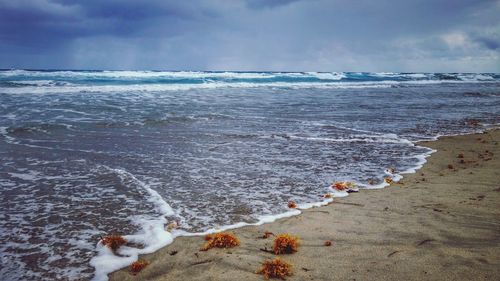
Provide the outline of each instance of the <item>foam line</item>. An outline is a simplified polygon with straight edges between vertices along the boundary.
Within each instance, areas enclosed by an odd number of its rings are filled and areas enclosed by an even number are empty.
[[[119,256],[113,254],[111,250],[99,242],[96,247],[98,254],[91,259],[90,263],[95,269],[95,274],[92,280],[97,281],[108,280],[107,274],[120,269],[129,265],[133,262],[137,260],[139,255],[152,253],[173,242],[174,236],[168,232],[164,228],[167,223],[166,216],[174,215],[174,211],[167,202],[165,202],[161,196],[147,184],[136,178],[133,174],[121,169],[115,169],[102,165],[102,167],[117,174],[122,181],[127,179],[131,180],[146,191],[149,195],[147,200],[154,204],[160,216],[155,219],[148,219],[140,217],[135,218],[134,223],[141,226],[141,230],[134,234],[123,236],[127,241],[145,246],[143,248],[127,247],[121,247],[118,251]]]

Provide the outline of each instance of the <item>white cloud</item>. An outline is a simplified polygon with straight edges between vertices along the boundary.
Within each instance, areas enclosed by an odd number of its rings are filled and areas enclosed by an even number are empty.
[[[454,33],[450,33],[442,35],[441,37],[446,43],[450,48],[464,48],[468,47],[472,44],[471,43],[465,34],[458,32],[452,32]]]

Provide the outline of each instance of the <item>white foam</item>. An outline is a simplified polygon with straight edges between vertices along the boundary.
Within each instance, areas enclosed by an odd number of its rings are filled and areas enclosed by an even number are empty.
[[[315,77],[321,80],[340,80],[346,77],[347,76],[343,73],[333,72],[307,72],[307,74]]]
[[[138,255],[128,256],[115,256],[112,252],[108,247],[98,244],[97,247],[97,255],[92,258],[89,264],[96,269],[94,273],[95,274],[92,280],[100,281],[101,280],[108,280],[108,274],[129,265],[138,259]]]
[[[64,85],[56,87],[50,86],[31,86],[23,87],[1,88],[1,93],[12,94],[27,94],[25,93],[40,94],[69,93],[109,93],[134,92],[149,92],[172,91],[179,91],[197,89],[237,88],[256,88],[267,87],[301,89],[313,88],[322,89],[350,89],[373,88],[386,88],[399,85],[412,85],[429,84],[454,83],[475,82],[473,81],[462,81],[422,80],[420,81],[390,81],[368,82],[269,82],[261,83],[239,82],[205,81],[205,83],[181,84],[172,83],[170,84],[143,84],[121,85]]]
[[[168,203],[164,201],[162,197],[154,190],[131,174],[124,170],[118,169],[113,169],[103,165],[104,168],[114,172],[119,175],[122,180],[126,179],[130,179],[146,191],[149,195],[147,200],[153,203],[160,215],[157,219],[153,219],[141,217],[137,217],[133,218],[133,223],[141,226],[141,230],[134,234],[123,236],[128,241],[145,246],[143,248],[127,247],[121,247],[118,251],[119,256],[113,254],[112,251],[100,243],[96,244],[98,254],[91,259],[90,263],[95,269],[95,275],[92,280],[97,281],[108,280],[107,274],[120,269],[129,265],[133,262],[137,260],[139,255],[151,253],[169,244],[173,241],[173,235],[165,230],[164,227],[167,223],[166,216],[174,215],[174,212]]]
[[[17,178],[28,181],[32,181],[38,178],[36,177],[41,173],[39,173],[35,171],[30,171],[27,173],[16,173],[12,172],[8,173],[10,175]]]
[[[399,137],[393,134],[383,134],[381,135],[358,135],[351,138],[337,138],[315,137],[311,137],[293,136],[295,135],[288,136],[292,139],[307,140],[312,141],[335,142],[357,142],[380,143],[393,143],[412,144],[412,142],[408,140]]]
[[[415,156],[418,160],[418,161],[413,167],[409,168],[408,169],[398,173],[401,175],[404,174],[414,173],[418,170],[422,168],[425,163],[427,162],[427,158],[433,153],[437,152],[437,150],[431,149],[426,147],[418,146],[427,150],[427,152],[423,154]]]
[[[8,127],[0,127],[0,135],[1,135],[5,138],[6,142],[13,144],[17,144],[18,142],[13,137],[9,136]]]
[[[0,76],[7,77],[19,76],[32,77],[55,77],[81,79],[86,79],[91,78],[95,79],[104,78],[137,79],[157,78],[196,79],[222,78],[241,79],[254,79],[265,78],[288,77],[316,77],[320,79],[335,80],[339,80],[345,76],[345,73],[335,72],[242,72],[228,71],[218,72],[196,71],[49,71],[51,72],[41,71],[12,70],[8,71],[1,71]],[[54,80],[33,80],[26,82],[33,84],[50,83]]]
[[[1,93],[12,94],[24,94],[28,93],[37,94],[76,93],[110,93],[133,92],[149,92],[172,91],[178,91],[198,89],[236,88],[258,88],[265,87],[288,88],[298,89],[313,88],[330,88],[334,89],[349,88],[386,88],[392,85],[385,83],[371,83],[355,82],[357,83],[341,82],[273,82],[259,83],[239,82],[235,83],[219,82],[204,82],[206,83],[192,84],[143,84],[121,85],[77,85],[53,87],[42,86],[32,87],[33,86],[14,88],[1,88]]]
[[[145,183],[136,178],[133,174],[121,169],[114,169],[104,166],[106,168],[118,174],[122,180],[128,177],[130,178],[149,193],[148,201],[152,202],[156,207],[159,212],[164,216],[174,215],[174,212],[170,205],[166,202],[163,199],[159,193],[151,188]]]

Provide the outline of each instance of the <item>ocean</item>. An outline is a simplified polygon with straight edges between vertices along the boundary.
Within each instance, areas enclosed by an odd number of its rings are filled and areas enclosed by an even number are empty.
[[[417,141],[435,139],[439,136],[477,132],[500,125],[500,74],[447,73],[259,72],[4,70],[0,70],[0,256],[2,263],[0,274],[4,280],[106,280],[106,274],[134,261],[139,254],[152,252],[170,243],[178,235],[193,235],[249,224],[257,224],[299,213],[286,207],[291,199],[303,208],[324,204],[323,194],[334,191],[328,186],[335,181],[353,181],[361,190],[387,186],[383,179],[389,175],[397,179],[421,166],[433,151],[416,145]],[[121,234],[134,244],[122,249],[120,258],[97,242],[106,234]],[[174,221],[180,226],[169,234],[164,227]],[[334,196],[346,196],[347,192],[334,192]]]

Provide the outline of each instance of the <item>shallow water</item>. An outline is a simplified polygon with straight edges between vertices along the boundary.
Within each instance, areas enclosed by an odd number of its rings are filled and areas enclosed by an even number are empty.
[[[155,240],[153,228],[177,220],[183,231],[198,232],[239,222],[255,222],[263,215],[274,215],[287,211],[287,200],[303,203],[319,202],[333,180],[357,181],[362,188],[371,179],[381,184],[386,167],[395,167],[397,171],[410,170],[421,162],[428,149],[414,146],[413,142],[442,135],[473,132],[500,123],[500,75],[494,74],[301,73],[169,72],[60,72],[9,70],[0,72],[0,221],[0,256],[2,260],[1,275],[8,280],[39,279],[91,279],[95,270],[89,263],[99,250],[96,246],[99,236],[110,233],[137,234],[151,250],[166,240]],[[472,119],[479,120],[482,125],[476,126]]]

